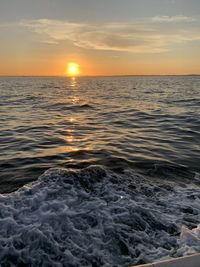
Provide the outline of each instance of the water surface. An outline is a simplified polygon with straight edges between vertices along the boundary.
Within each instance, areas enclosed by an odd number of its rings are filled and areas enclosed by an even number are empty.
[[[158,169],[162,171],[184,170],[183,166],[192,172],[199,172],[200,152],[200,76],[176,76],[154,77],[116,77],[82,78],[0,78],[0,99],[1,121],[0,143],[1,149],[0,159],[1,177],[1,192],[13,190],[25,183],[34,180],[47,169],[51,167],[67,167],[80,168],[94,164],[98,164],[121,171],[126,167],[137,168],[141,171],[145,169],[152,170]]]
[[[73,266],[128,266],[200,252],[200,104],[200,76],[160,76],[144,77],[122,77],[66,78],[0,77],[0,84],[0,150],[0,261],[3,266]]]

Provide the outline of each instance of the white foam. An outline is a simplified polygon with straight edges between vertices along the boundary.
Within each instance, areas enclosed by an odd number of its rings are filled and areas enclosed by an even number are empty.
[[[153,261],[160,258],[166,258],[180,256],[199,251],[200,226],[191,231],[181,226],[185,225],[191,228],[196,226],[199,220],[200,196],[200,188],[193,185],[182,187],[172,183],[151,182],[130,170],[121,175],[111,173],[97,166],[93,166],[79,171],[56,169],[50,169],[35,182],[9,194],[0,195],[0,264],[23,264],[31,266],[45,265],[56,266],[125,266]],[[199,242],[188,242],[190,236]]]

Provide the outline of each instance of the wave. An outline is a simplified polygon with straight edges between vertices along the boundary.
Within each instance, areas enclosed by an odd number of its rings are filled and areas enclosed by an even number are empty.
[[[193,242],[188,244],[188,239],[183,232],[183,225],[190,229],[198,226],[199,220],[200,196],[200,188],[195,185],[182,186],[170,181],[149,180],[145,177],[129,169],[120,174],[114,173],[98,166],[91,166],[81,170],[62,169],[56,168],[48,170],[34,182],[23,187],[12,193],[0,195],[0,262],[7,265],[50,266],[126,266],[135,264],[151,262],[156,259],[180,256],[193,252],[200,252],[199,244]]]
[[[43,108],[46,108],[48,110],[74,110],[72,111],[77,110],[88,109],[92,109],[96,108],[92,105],[87,103],[74,104],[64,103],[57,103],[49,105]]]

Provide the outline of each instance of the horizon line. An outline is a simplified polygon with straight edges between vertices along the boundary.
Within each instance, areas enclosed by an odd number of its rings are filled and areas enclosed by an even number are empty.
[[[71,78],[76,77],[74,78],[95,77],[120,77],[143,76],[200,76],[200,72],[199,74],[195,73],[190,73],[192,74],[130,74],[108,75],[80,75],[74,76],[56,75],[1,75],[0,73],[0,77],[52,77],[67,78]]]

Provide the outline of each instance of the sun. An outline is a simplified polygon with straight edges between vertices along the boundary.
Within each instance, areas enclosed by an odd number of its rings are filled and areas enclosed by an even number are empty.
[[[68,64],[67,71],[67,75],[73,77],[79,75],[80,71],[79,69],[79,65],[76,63],[72,63],[72,62]]]

